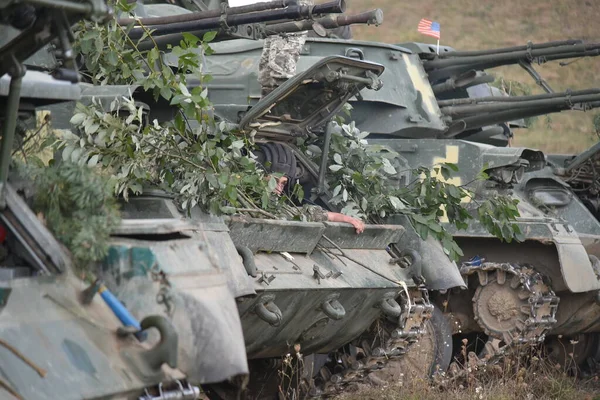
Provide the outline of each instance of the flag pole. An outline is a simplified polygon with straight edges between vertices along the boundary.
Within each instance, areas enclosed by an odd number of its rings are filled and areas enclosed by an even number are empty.
[[[440,41],[441,40],[437,39],[437,55],[439,55],[439,49]]]

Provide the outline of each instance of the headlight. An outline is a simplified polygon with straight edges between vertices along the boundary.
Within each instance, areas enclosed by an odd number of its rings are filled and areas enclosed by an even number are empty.
[[[564,189],[556,188],[538,188],[530,192],[530,198],[534,204],[542,204],[549,207],[563,207],[569,204],[572,198],[571,193]]]
[[[535,178],[527,181],[526,189],[529,198],[534,205],[543,205],[549,207],[563,207],[569,204],[573,198],[573,194],[570,189],[551,179]]]

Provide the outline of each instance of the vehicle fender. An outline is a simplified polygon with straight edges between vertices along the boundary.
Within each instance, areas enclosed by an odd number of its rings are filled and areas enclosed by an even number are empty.
[[[444,252],[440,242],[429,236],[426,240],[421,239],[412,227],[406,217],[402,216],[395,216],[387,223],[397,223],[405,227],[406,231],[398,243],[400,249],[414,249],[421,255],[421,262],[422,274],[426,281],[425,284],[429,290],[445,290],[456,287],[467,288],[464,280],[459,271],[457,264],[449,259]]]
[[[571,292],[578,293],[596,290],[600,290],[600,282],[593,267],[588,254],[578,237],[557,236],[552,238],[557,250],[562,277],[567,287]]]

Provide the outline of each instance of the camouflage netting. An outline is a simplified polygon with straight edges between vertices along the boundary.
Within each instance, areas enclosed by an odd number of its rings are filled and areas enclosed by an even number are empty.
[[[284,34],[270,36],[265,40],[262,55],[259,64],[258,80],[262,87],[263,95],[267,94],[282,83],[296,74],[296,65],[301,51],[305,43],[307,35],[307,31],[303,32]],[[313,0],[300,0],[300,5],[314,5]]]

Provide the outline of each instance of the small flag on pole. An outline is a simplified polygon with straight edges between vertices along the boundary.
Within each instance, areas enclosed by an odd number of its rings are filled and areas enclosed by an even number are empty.
[[[431,36],[439,40],[440,38],[440,24],[437,22],[430,21],[426,19],[421,19],[421,20],[418,25],[418,32],[426,35]]]
[[[418,25],[418,32],[426,35],[431,36],[437,39],[437,54],[439,54],[439,46],[441,33],[440,30],[440,23],[432,21],[422,18]]]

